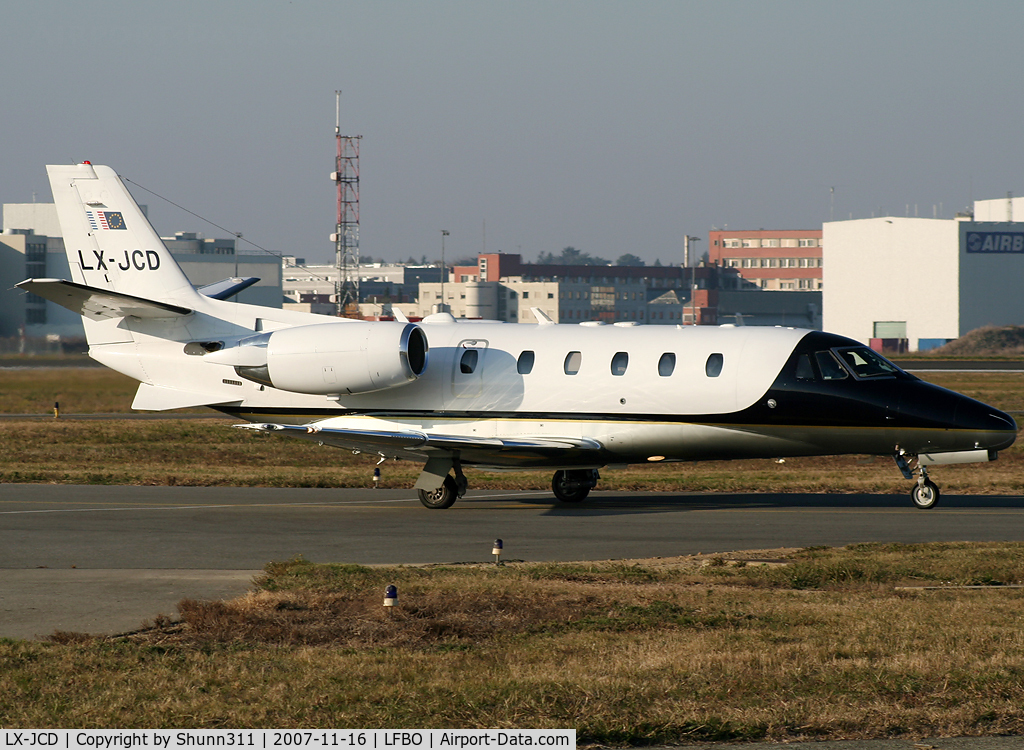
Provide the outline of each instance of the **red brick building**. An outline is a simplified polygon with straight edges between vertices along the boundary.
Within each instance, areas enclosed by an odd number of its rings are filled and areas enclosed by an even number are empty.
[[[714,230],[709,232],[708,249],[710,264],[737,269],[742,277],[767,290],[812,291],[822,290],[822,229],[812,230]]]

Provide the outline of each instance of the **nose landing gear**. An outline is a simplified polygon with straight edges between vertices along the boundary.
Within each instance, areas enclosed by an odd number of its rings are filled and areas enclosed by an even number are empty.
[[[911,457],[916,465],[912,467],[906,454],[896,453],[894,458],[905,479],[914,479],[916,474],[916,483],[911,492],[911,498],[916,508],[926,510],[936,506],[940,498],[940,492],[938,486],[928,477],[927,468],[917,457]]]
[[[940,496],[940,492],[938,486],[925,476],[923,466],[922,473],[917,484],[912,489],[911,496],[915,506],[920,509],[929,509],[933,507],[938,503]]]

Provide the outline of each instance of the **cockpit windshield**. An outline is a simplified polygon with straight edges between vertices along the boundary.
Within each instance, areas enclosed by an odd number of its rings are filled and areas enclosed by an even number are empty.
[[[871,349],[865,347],[839,349],[835,350],[849,370],[853,372],[857,378],[891,377],[902,371],[899,368]]]

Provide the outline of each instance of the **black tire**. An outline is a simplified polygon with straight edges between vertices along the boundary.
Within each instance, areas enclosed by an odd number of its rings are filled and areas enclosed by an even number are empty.
[[[574,471],[559,470],[554,475],[552,482],[552,490],[558,500],[567,503],[579,503],[586,499],[591,489],[592,481],[591,472],[578,470]]]
[[[925,480],[924,485],[915,485],[912,490],[911,495],[915,507],[924,510],[933,508],[938,504],[940,497],[940,491],[936,484],[929,480]]]
[[[457,486],[454,478],[449,475],[445,477],[444,481],[441,487],[432,491],[418,490],[420,502],[426,507],[432,509],[445,509],[450,507],[454,504],[458,497]]]

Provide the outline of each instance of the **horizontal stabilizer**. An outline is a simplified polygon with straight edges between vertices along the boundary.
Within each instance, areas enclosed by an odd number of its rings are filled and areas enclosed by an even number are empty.
[[[61,279],[29,279],[15,285],[18,287],[93,320],[113,319],[131,316],[142,318],[168,318],[188,315],[193,311],[188,308],[133,296],[119,292],[101,289]]]
[[[139,387],[132,405],[132,409],[147,411],[158,411],[199,406],[223,405],[230,404],[237,405],[241,403],[241,399],[227,400],[219,400],[209,394],[190,392],[177,389],[141,383]]]
[[[198,288],[197,291],[205,296],[219,300],[226,300],[260,281],[260,277],[246,277],[242,278],[235,277],[229,278]]]

